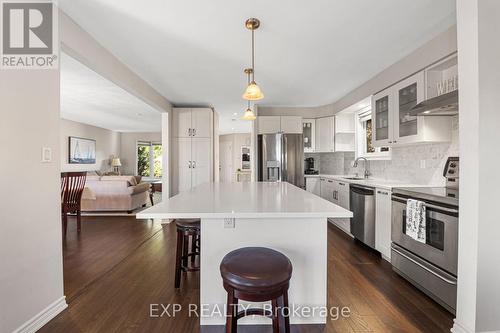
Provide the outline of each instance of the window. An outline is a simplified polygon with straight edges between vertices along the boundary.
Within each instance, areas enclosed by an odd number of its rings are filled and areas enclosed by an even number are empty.
[[[142,141],[138,141],[137,144],[137,175],[150,178],[156,178],[158,179],[162,177],[162,147],[161,143],[155,142]]]
[[[366,107],[368,108],[363,109],[357,113],[356,140],[356,157],[364,157],[368,159],[390,159],[390,147],[374,147],[373,144],[373,136],[372,138],[373,131],[371,115],[371,107]]]

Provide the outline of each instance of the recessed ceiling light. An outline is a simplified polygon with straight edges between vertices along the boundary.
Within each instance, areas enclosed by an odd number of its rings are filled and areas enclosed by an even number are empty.
[[[422,113],[427,114],[431,113],[431,111],[425,111]]]
[[[235,113],[232,114],[235,116],[237,116],[239,114],[235,112]]]

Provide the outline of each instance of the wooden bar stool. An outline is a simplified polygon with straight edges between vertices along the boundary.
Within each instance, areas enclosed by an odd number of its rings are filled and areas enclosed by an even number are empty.
[[[199,271],[200,269],[199,265],[195,265],[196,257],[200,255],[200,219],[176,219],[175,221],[177,228],[177,243],[176,256],[175,279],[175,289],[180,288],[181,272],[188,272]]]
[[[271,249],[260,247],[247,247],[232,251],[223,258],[220,269],[224,287],[228,294],[227,302],[226,333],[237,333],[237,320],[249,315],[260,315],[273,319],[273,333],[280,333],[280,322],[284,323],[284,329],[285,333],[290,333],[288,296],[289,282],[292,275],[292,265],[289,259],[281,253]],[[272,311],[267,311],[263,309],[248,309],[237,312],[239,300],[254,302],[260,302],[271,301]],[[279,300],[281,304],[281,310],[278,306]]]

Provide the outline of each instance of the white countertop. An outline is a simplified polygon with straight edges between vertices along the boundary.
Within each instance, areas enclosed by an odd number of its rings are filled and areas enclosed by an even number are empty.
[[[137,214],[137,219],[152,218],[158,218],[162,219],[175,218],[283,218],[289,217],[294,218],[308,217],[313,218],[349,218],[353,216],[351,212],[343,208],[295,186],[285,182],[272,183],[262,182],[241,182],[237,183],[208,183],[200,185],[191,190],[183,192]]]
[[[354,175],[337,175],[320,174],[316,175],[303,175],[307,178],[311,177],[316,178],[323,178],[332,179],[345,182],[351,184],[356,184],[360,185],[365,186],[390,190],[397,187],[432,187],[437,185],[427,185],[406,183],[395,181],[372,178],[357,180],[348,179],[345,177],[354,177]]]

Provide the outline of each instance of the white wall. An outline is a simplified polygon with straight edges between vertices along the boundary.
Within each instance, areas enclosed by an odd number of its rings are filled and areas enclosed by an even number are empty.
[[[121,134],[118,132],[77,122],[61,119],[60,131],[61,171],[88,171],[92,170],[107,171],[111,170],[110,161],[113,156],[120,156],[120,140]],[[72,136],[96,140],[96,164],[68,164],[68,141],[69,136]]]
[[[498,189],[500,185],[500,178],[497,171],[500,160],[498,153],[500,114],[498,107],[500,84],[500,46],[497,33],[500,29],[500,2],[496,0],[457,0],[458,45],[460,88],[459,92],[460,108],[460,147],[461,153],[460,178],[459,249],[458,276],[458,307],[453,332],[459,333],[478,332],[500,332],[500,249],[499,245],[500,225],[498,221]]]
[[[0,70],[0,112],[2,116],[0,123],[0,148],[2,152],[0,164],[0,181],[4,190],[0,193],[0,332],[13,332],[53,303],[54,316],[65,307],[63,284],[60,202],[59,70]],[[42,146],[52,148],[52,161],[48,163],[41,163]]]
[[[121,139],[120,152],[119,154],[122,165],[121,172],[122,170],[122,174],[132,175],[136,175],[136,145],[137,141],[145,141],[162,142],[162,136],[161,132],[131,133],[125,132],[121,134]]]
[[[241,168],[241,147],[246,146],[251,147],[251,133],[236,133],[234,134],[219,135],[219,143],[228,141],[232,142],[232,165],[233,169],[232,174],[232,181],[236,181],[236,171]],[[226,153],[220,150],[220,156]]]

